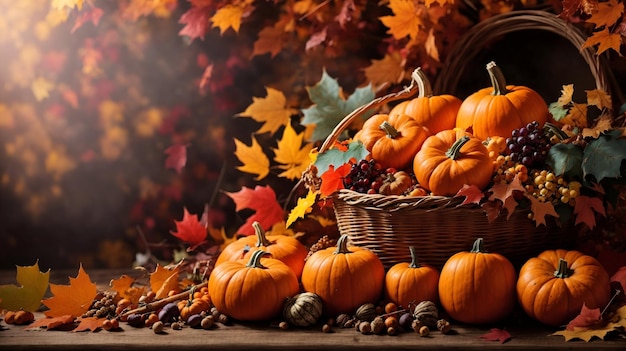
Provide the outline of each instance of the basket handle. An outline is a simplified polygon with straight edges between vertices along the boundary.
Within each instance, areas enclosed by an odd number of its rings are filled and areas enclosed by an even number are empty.
[[[402,90],[379,97],[366,104],[359,107],[343,118],[335,127],[322,144],[318,151],[320,153],[324,152],[331,148],[334,143],[339,136],[353,121],[364,113],[371,109],[375,109],[379,108],[385,104],[394,101],[405,98],[409,98],[417,92],[419,84],[417,83],[419,80],[418,72],[422,69],[418,67],[411,74],[412,79],[410,85]]]

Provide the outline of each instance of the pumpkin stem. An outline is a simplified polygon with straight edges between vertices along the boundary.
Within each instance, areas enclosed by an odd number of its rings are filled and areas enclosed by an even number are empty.
[[[382,130],[386,133],[388,138],[395,139],[401,134],[387,121],[383,121],[379,127]]]
[[[410,246],[409,248],[411,256],[411,263],[409,264],[409,268],[420,268],[421,266],[418,261],[416,250],[414,246]]]
[[[554,273],[554,277],[559,278],[567,278],[572,275],[574,271],[568,268],[568,263],[565,259],[561,258],[560,257],[557,270]]]
[[[262,256],[268,253],[262,250],[256,250],[258,251],[254,251],[245,267],[256,268],[258,268],[265,269],[266,267],[262,265],[260,261]]]
[[[413,71],[412,76],[413,80],[414,80],[418,87],[418,93],[417,98],[429,97],[433,96],[432,86],[429,80],[423,70],[419,67]]]
[[[452,159],[453,160],[455,160],[461,157],[462,155],[460,151],[463,145],[464,145],[470,140],[470,136],[465,135],[464,136],[456,140],[455,142],[446,153],[446,156]]]
[[[496,96],[497,95],[507,95],[510,91],[506,87],[506,81],[504,75],[501,70],[493,60],[487,64],[487,70],[489,74],[491,82],[493,89],[492,95]]]
[[[265,234],[265,232],[258,221],[254,221],[252,225],[254,228],[256,237],[257,237],[256,247],[266,246],[266,247],[272,244],[267,238]]]
[[[342,234],[344,235],[341,235],[337,242],[337,248],[334,253],[335,254],[342,254],[353,253],[348,249],[347,245],[348,241],[348,237],[346,234]]]
[[[473,246],[471,252],[474,253],[485,253],[488,251],[484,250],[483,243],[483,238],[477,238],[473,244]]]

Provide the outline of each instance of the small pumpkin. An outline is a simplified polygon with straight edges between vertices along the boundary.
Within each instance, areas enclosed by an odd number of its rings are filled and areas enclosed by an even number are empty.
[[[546,103],[539,93],[528,87],[524,86],[507,85],[504,75],[498,66],[493,61],[486,65],[493,86],[481,89],[467,97],[462,103],[457,114],[456,127],[463,129],[472,128],[472,133],[477,137],[483,140],[491,136],[498,136],[507,137],[511,135],[512,130],[523,127],[533,121],[537,121],[542,127],[550,114]]]
[[[559,326],[568,322],[580,312],[583,304],[590,309],[599,308],[604,308],[608,302],[611,294],[609,276],[603,266],[594,258],[575,250],[557,249],[559,250],[547,250],[535,257],[531,258],[521,267],[517,284],[517,293],[520,304],[528,316],[550,326]]]
[[[438,293],[439,271],[435,268],[429,265],[423,265],[418,262],[415,247],[411,246],[409,249],[411,256],[411,262],[399,262],[392,266],[386,273],[384,290],[386,298],[398,305],[407,308],[412,304],[417,304],[423,301],[438,301]]]
[[[453,196],[465,185],[474,185],[481,189],[485,189],[491,181],[493,174],[493,165],[486,147],[482,143],[482,141],[471,134],[458,129],[442,131],[428,138],[414,158],[413,169],[418,182],[421,186],[429,191],[434,195],[443,196]]]
[[[400,195],[410,188],[413,183],[411,176],[407,172],[403,171],[399,171],[389,174],[383,179],[383,183],[380,187],[378,191],[380,194],[387,195]]]
[[[241,259],[249,259],[253,252],[257,250],[262,250],[270,254],[272,258],[280,260],[286,264],[293,270],[297,277],[300,277],[306,256],[308,255],[308,250],[302,243],[292,236],[284,235],[267,235],[259,223],[256,221],[252,224],[255,230],[255,235],[243,237],[225,247],[221,254],[218,257],[215,264],[217,266],[226,261],[231,261]]]
[[[311,326],[317,323],[322,314],[323,303],[320,297],[314,293],[304,292],[287,299],[283,309],[283,318],[292,325],[304,327]]]
[[[208,300],[200,296],[194,298],[194,292],[190,292],[190,295],[188,299],[179,301],[177,304],[177,306],[180,312],[179,315],[183,321],[187,321],[192,315],[199,314],[204,311],[208,311],[210,308],[210,304]]]
[[[377,114],[365,121],[361,129],[355,134],[354,139],[362,142],[367,150],[371,153],[371,157],[377,161],[384,168],[394,168],[400,170],[408,166],[415,155],[421,147],[426,138],[431,135],[430,131],[421,125],[411,117],[407,115],[399,115]]]
[[[377,255],[368,249],[356,246],[348,246],[348,236],[344,234],[339,237],[336,247],[331,247],[314,252],[306,261],[302,274],[301,282],[304,290],[319,295],[324,303],[324,312],[329,315],[338,315],[342,313],[351,313],[362,304],[379,300],[382,294],[385,272],[383,265]]]
[[[510,314],[516,303],[515,285],[516,281],[516,270],[508,259],[500,254],[486,252],[483,247],[483,238],[478,238],[474,243],[471,251],[465,251],[454,254],[446,261],[440,273],[439,290],[440,304],[451,317],[460,322],[471,324],[484,324],[497,322]]]
[[[264,321],[280,315],[286,298],[293,296],[299,292],[298,279],[292,269],[280,260],[261,257],[267,253],[262,250],[256,250],[247,262],[243,260],[235,261],[227,261],[215,267],[211,273],[208,283],[209,293],[215,307],[222,313],[237,320],[248,321]]]
[[[418,87],[418,96],[410,100],[404,101],[395,106],[390,110],[389,115],[409,115],[421,125],[429,129],[432,133],[436,133],[440,131],[454,128],[456,123],[457,114],[462,102],[459,98],[448,94],[434,95],[432,89],[430,82],[422,69],[418,67],[412,74],[413,81],[417,83]]]

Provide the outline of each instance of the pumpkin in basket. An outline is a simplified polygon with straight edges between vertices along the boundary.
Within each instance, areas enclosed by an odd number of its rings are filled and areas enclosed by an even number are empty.
[[[301,281],[304,291],[314,293],[322,299],[324,306],[324,312],[328,315],[337,315],[343,313],[353,313],[360,306],[365,303],[378,302],[382,294],[385,275],[385,271],[382,263],[376,254],[365,248],[354,246],[348,247],[348,236],[344,234],[338,239],[336,247],[331,247],[314,252],[306,261],[302,274]]]
[[[428,138],[414,158],[413,169],[418,182],[422,187],[430,191],[432,195],[443,196],[453,196],[465,185],[474,185],[481,189],[485,189],[492,179],[493,173],[493,163],[489,156],[489,152],[481,140],[460,129],[442,131]]]
[[[418,86],[418,96],[412,99],[404,101],[395,106],[390,110],[389,115],[409,115],[421,125],[427,128],[433,133],[448,129],[454,129],[456,122],[457,114],[462,102],[459,98],[449,94],[433,95],[431,84],[423,70],[417,68],[412,75],[413,80]]]
[[[387,114],[376,114],[365,121],[361,129],[355,134],[354,139],[362,142],[364,146],[371,154],[372,158],[378,162],[384,168],[394,168],[398,170],[406,168],[411,162],[416,153],[419,151],[426,138],[432,134],[427,128],[422,126],[410,116],[397,114],[392,116]]]
[[[544,125],[550,114],[546,103],[539,93],[526,86],[507,85],[504,75],[500,69],[494,62],[489,62],[487,69],[492,83],[492,87],[483,88],[467,97],[460,106],[456,121],[456,127],[463,129],[472,128],[472,133],[477,137],[484,140],[491,136],[510,137],[512,130],[526,126],[529,122],[537,121],[540,126]]]
[[[486,252],[483,247],[483,239],[479,238],[474,242],[472,250],[456,253],[447,260],[440,273],[439,288],[439,297],[441,305],[452,318],[460,322],[472,324],[484,324],[497,322],[510,314],[516,303],[515,287],[516,283],[516,270],[510,261],[505,257],[497,253]]]
[[[580,312],[583,305],[591,309],[598,308],[603,309],[610,299],[611,292],[609,275],[601,264],[596,259],[575,250],[557,249],[559,250],[547,250],[535,257],[531,258],[522,266],[517,283],[517,293],[520,304],[524,310],[530,317],[550,326],[559,326],[568,322]]]
[[[401,262],[397,263],[390,268],[386,274],[385,279],[385,286],[384,290],[386,298],[397,305],[407,308],[414,306],[423,301],[438,301],[438,291],[439,273],[437,269],[431,266],[419,264],[415,248],[412,246],[409,248],[411,256],[411,262]]]
[[[282,261],[293,270],[297,277],[300,277],[306,256],[308,255],[308,250],[302,243],[292,236],[284,235],[267,235],[258,222],[254,222],[255,235],[243,237],[225,247],[216,260],[215,267],[224,262],[250,258],[253,252],[257,250],[263,250],[270,254],[272,258],[277,259]]]

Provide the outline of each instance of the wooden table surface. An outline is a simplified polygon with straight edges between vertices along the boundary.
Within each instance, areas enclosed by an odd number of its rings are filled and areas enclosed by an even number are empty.
[[[453,323],[453,333],[446,335],[434,331],[427,337],[421,337],[413,332],[405,332],[396,336],[378,335],[363,335],[352,329],[334,328],[333,333],[323,333],[319,327],[283,330],[275,327],[270,327],[268,323],[250,324],[236,323],[230,326],[223,326],[210,330],[197,329],[186,327],[181,330],[167,329],[167,333],[156,335],[148,328],[133,328],[122,322],[120,331],[110,332],[101,330],[96,332],[81,332],[46,330],[27,330],[22,326],[0,324],[4,328],[0,333],[0,350],[152,350],[241,350],[245,349],[264,350],[305,350],[322,349],[345,350],[397,350],[410,349],[429,350],[514,349],[518,350],[531,349],[575,349],[604,350],[615,349],[626,350],[626,339],[614,338],[607,341],[594,340],[590,342],[576,341],[565,342],[562,336],[550,336],[556,330],[530,322],[514,325],[503,325],[513,338],[503,344],[497,342],[484,340],[479,337],[488,332],[490,327],[477,327],[460,325]],[[91,278],[101,289],[105,289],[109,281],[120,276],[124,272],[110,271],[88,272]],[[68,276],[75,276],[76,272],[51,272],[50,283],[68,285]],[[14,284],[15,271],[0,271],[0,284]],[[42,318],[44,314],[37,312],[35,318]]]

